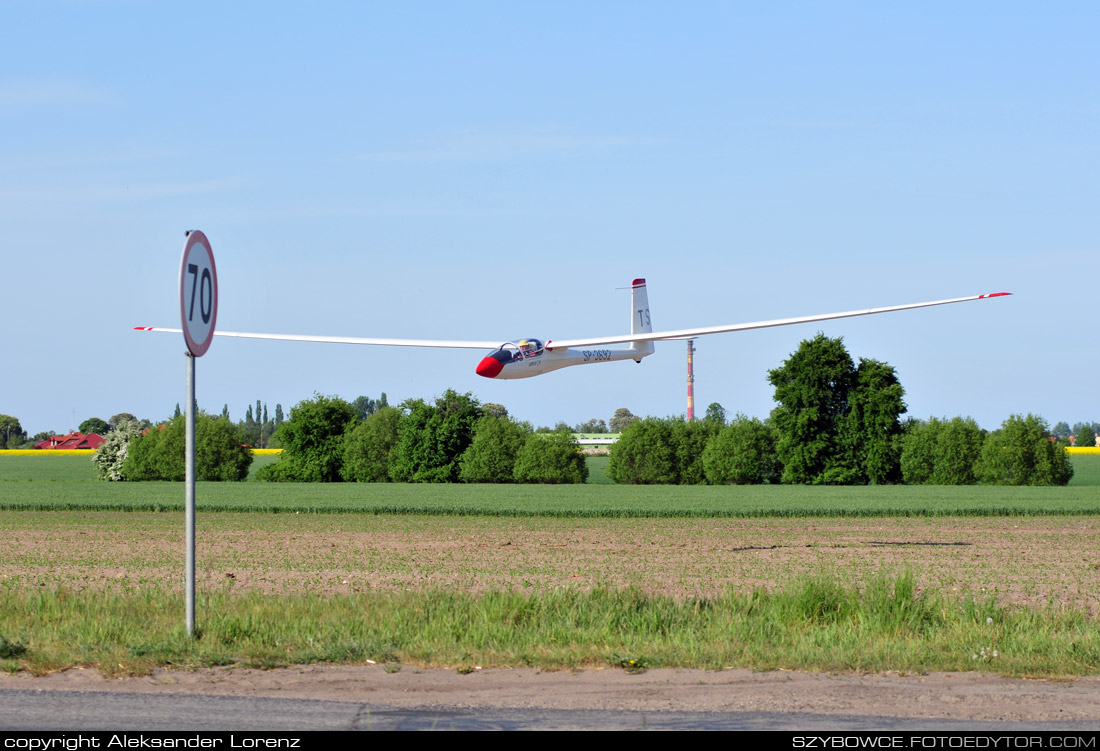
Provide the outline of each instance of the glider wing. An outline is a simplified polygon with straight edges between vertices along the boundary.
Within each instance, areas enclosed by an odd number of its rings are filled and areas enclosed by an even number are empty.
[[[447,348],[490,349],[499,348],[504,342],[497,340],[464,341],[460,340],[430,340],[364,337],[351,337],[256,333],[242,332],[216,331],[214,336],[257,339],[349,344],[391,346]],[[156,327],[135,327],[135,330],[176,333],[181,333],[181,329]]]
[[[553,340],[547,343],[548,347],[554,348],[595,346],[618,343],[690,339],[705,335],[775,327],[914,309],[1010,295],[1011,293],[1000,292],[958,298],[860,310],[754,322],[639,334],[626,334],[615,336],[577,339]]]

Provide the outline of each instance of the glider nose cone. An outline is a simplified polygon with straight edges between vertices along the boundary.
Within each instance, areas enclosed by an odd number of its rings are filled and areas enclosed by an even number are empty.
[[[485,356],[476,368],[476,373],[481,376],[488,378],[494,378],[503,370],[503,364],[499,361],[491,357]]]

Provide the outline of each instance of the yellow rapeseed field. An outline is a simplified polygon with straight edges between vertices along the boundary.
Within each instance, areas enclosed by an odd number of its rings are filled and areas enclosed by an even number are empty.
[[[96,451],[92,449],[14,449],[12,450],[0,450],[0,455],[9,456],[91,456]]]

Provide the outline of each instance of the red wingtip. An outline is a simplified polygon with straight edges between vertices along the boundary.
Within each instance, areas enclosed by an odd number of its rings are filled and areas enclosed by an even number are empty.
[[[154,330],[154,327],[146,327],[138,326],[133,328],[135,329],[133,330],[140,331],[150,331]]]
[[[980,295],[978,299],[982,299],[1000,296],[1009,296],[1013,293],[1003,292],[996,293],[992,293]]]
[[[644,286],[646,285],[646,280],[643,278],[637,278],[633,280],[632,285],[633,287]]]

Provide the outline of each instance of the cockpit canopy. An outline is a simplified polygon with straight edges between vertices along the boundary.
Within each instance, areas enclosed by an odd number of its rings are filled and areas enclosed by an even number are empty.
[[[497,350],[487,356],[504,364],[517,361],[529,359],[541,356],[544,351],[544,345],[541,340],[530,338],[526,338],[511,342],[506,342]]]

